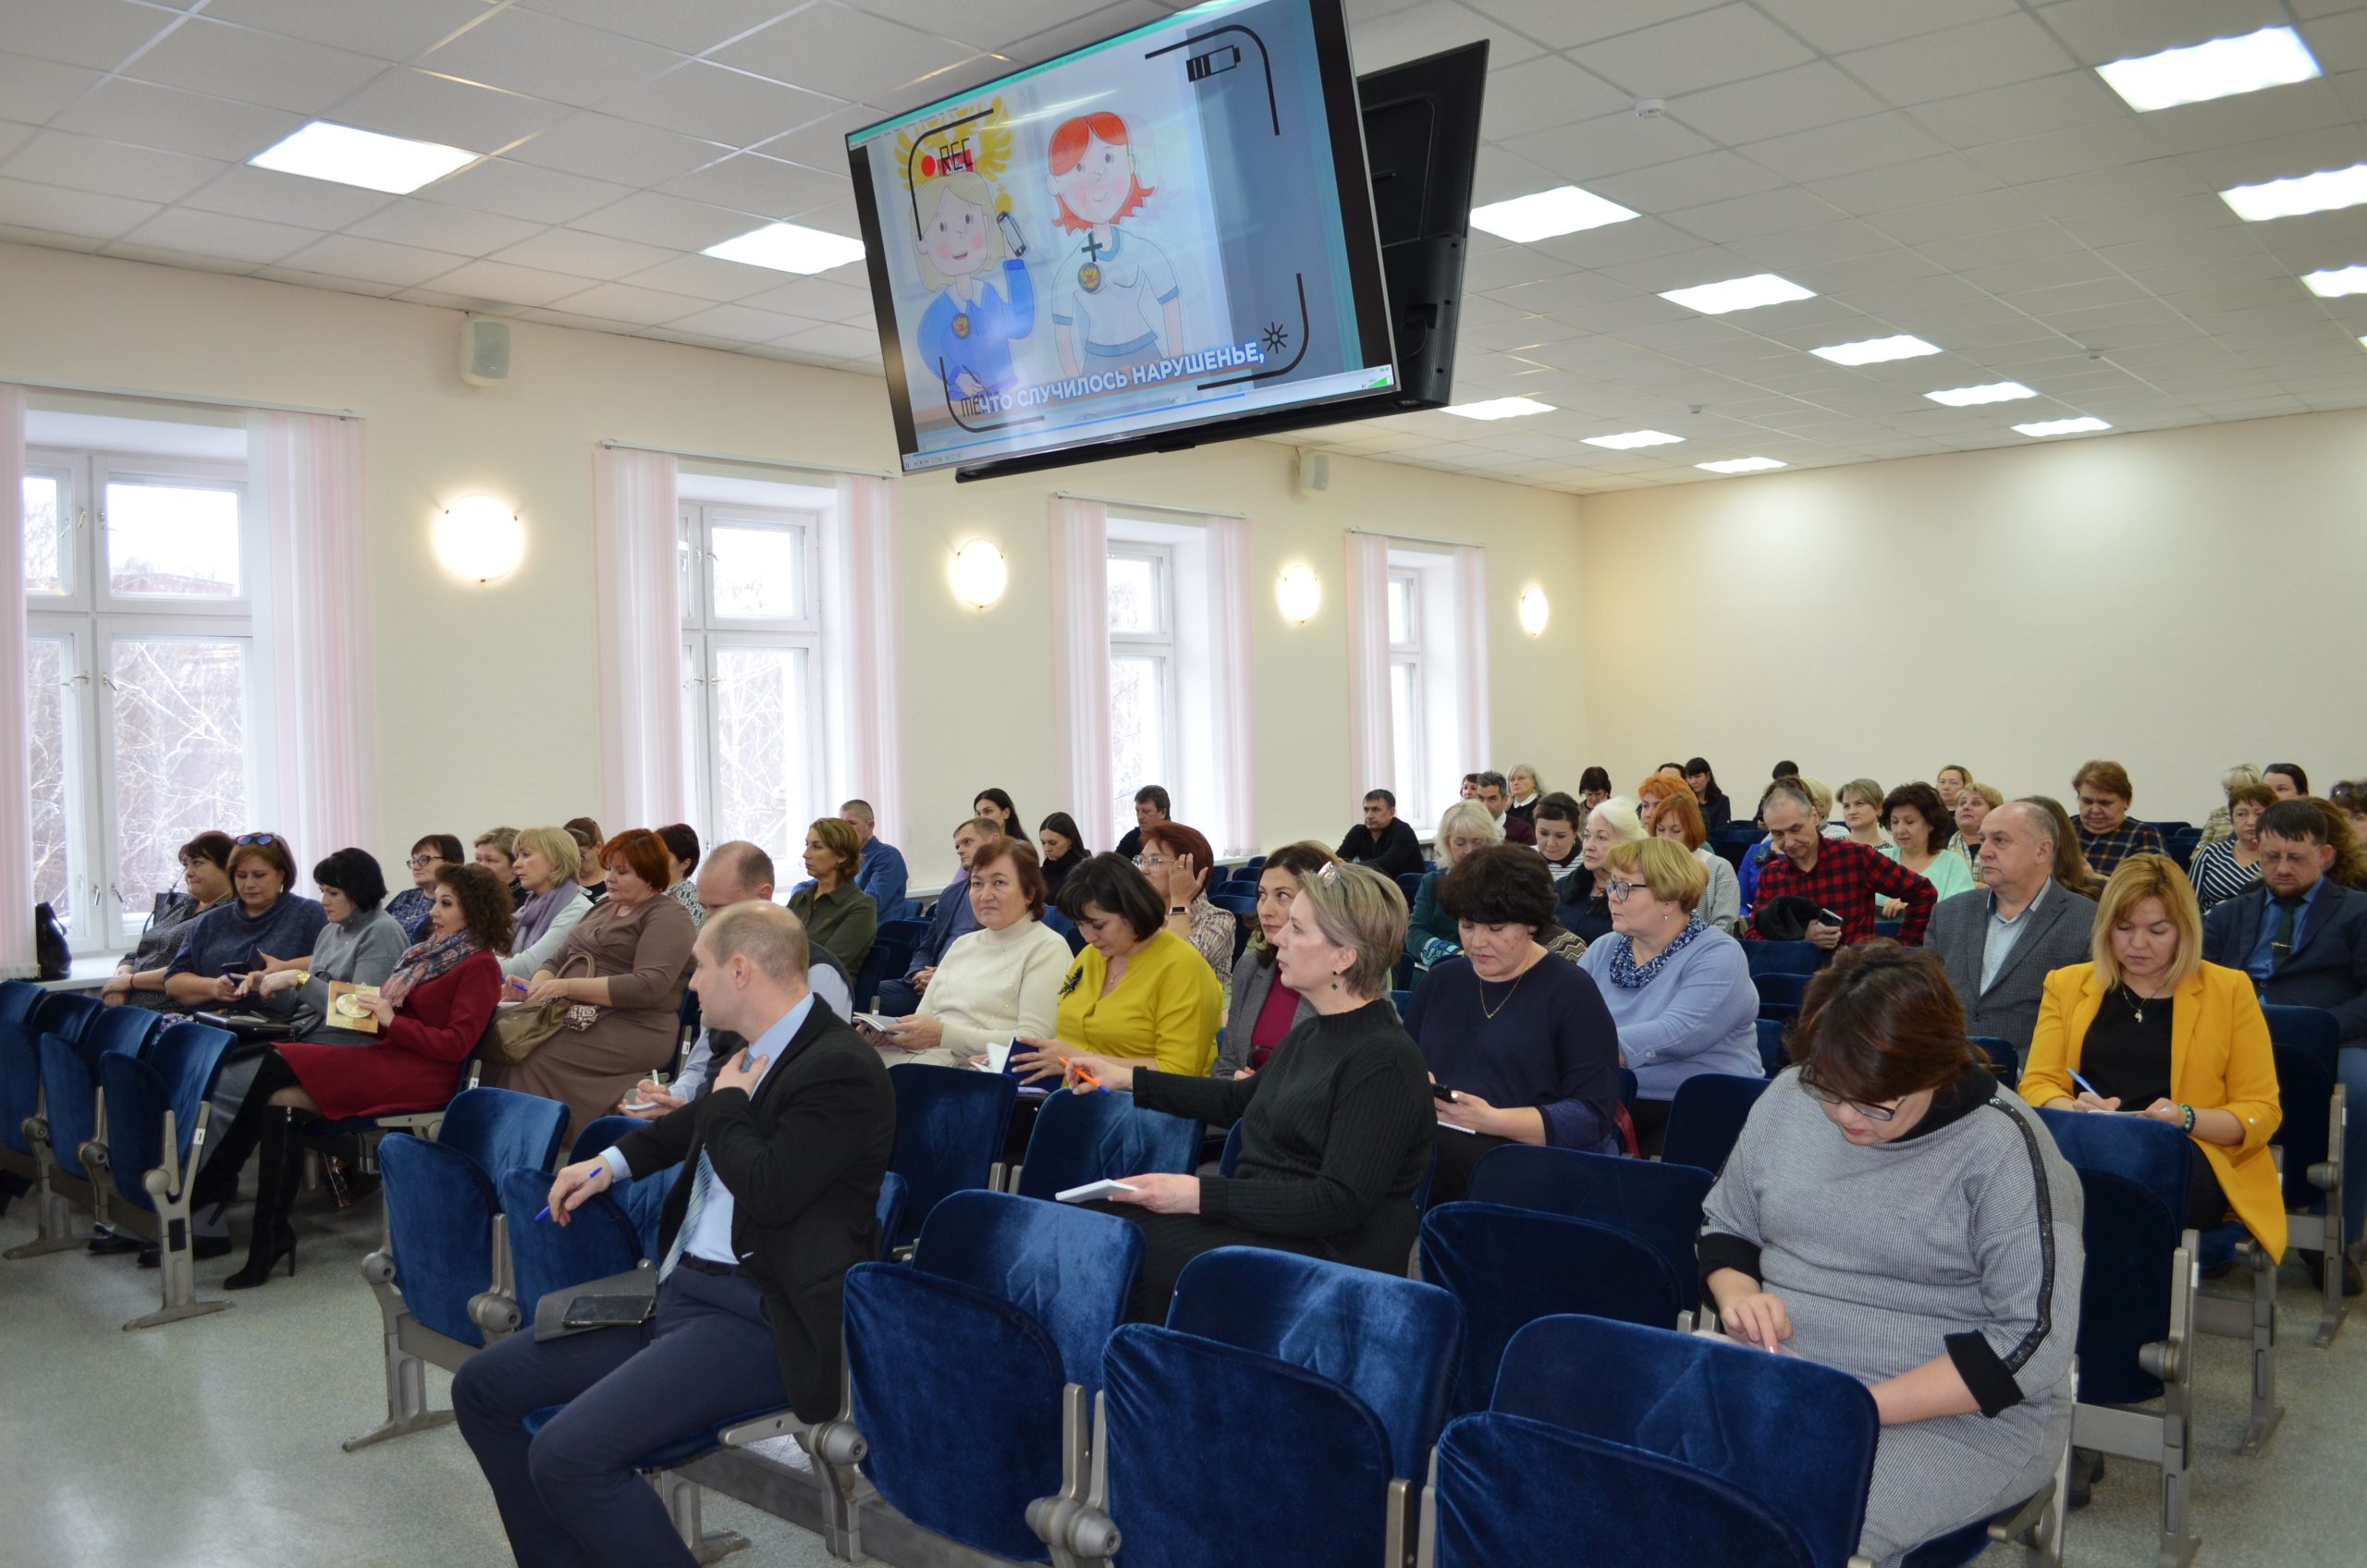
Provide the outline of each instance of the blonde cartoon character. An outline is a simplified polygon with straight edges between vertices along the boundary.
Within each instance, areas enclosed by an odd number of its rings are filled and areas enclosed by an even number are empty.
[[[1137,233],[1119,228],[1119,222],[1134,214],[1152,192],[1137,178],[1127,123],[1115,113],[1098,112],[1068,119],[1056,129],[1049,143],[1049,166],[1061,229],[1083,235],[1073,257],[1063,262],[1060,276],[1063,294],[1052,314],[1058,355],[1067,374],[1119,370],[1184,352],[1182,309],[1174,268],[1159,247]]]
[[[941,291],[924,314],[917,332],[924,361],[946,385],[948,398],[975,398],[989,393],[1007,393],[1019,384],[1009,344],[1032,333],[1036,312],[1032,285],[1024,261],[1009,255],[993,186],[980,174],[963,170],[924,180],[915,190],[920,268],[929,287]],[[1000,263],[1005,290],[999,294],[989,280],[990,270]]]

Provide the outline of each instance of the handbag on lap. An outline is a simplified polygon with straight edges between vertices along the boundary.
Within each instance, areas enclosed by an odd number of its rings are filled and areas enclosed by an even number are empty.
[[[490,1060],[509,1066],[524,1062],[533,1051],[570,1023],[570,1015],[576,1008],[589,1006],[557,998],[535,1003],[521,1003],[497,1010],[484,1054]],[[565,979],[579,962],[584,966],[585,977],[593,977],[594,961],[588,953],[577,953],[565,962],[555,978]],[[585,1024],[574,1024],[580,1031]]]

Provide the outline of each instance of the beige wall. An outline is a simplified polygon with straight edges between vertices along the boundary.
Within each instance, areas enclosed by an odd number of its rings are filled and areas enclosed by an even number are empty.
[[[751,357],[519,323],[509,382],[480,390],[458,379],[457,313],[333,292],[0,244],[0,375],[355,410],[369,420],[369,517],[383,852],[427,831],[472,832],[496,821],[556,820],[597,806],[591,509],[591,453],[599,439],[890,471],[895,458],[882,382]],[[902,512],[907,804],[923,851],[918,879],[979,786],[1002,784],[1032,820],[1057,808],[1051,732],[1047,497],[1061,487],[1168,507],[1243,512],[1255,519],[1259,588],[1255,608],[1261,836],[1269,842],[1344,830],[1364,784],[1348,776],[1342,532],[1355,526],[1490,545],[1497,763],[1530,759],[1551,781],[1576,779],[1582,717],[1575,693],[1534,701],[1533,673],[1576,667],[1580,570],[1573,497],[1423,470],[1335,457],[1327,496],[1297,496],[1293,451],[1274,442],[1241,442],[1191,452],[958,486],[946,477],[904,482]],[[519,577],[486,591],[455,584],[431,558],[427,525],[437,504],[475,491],[509,500],[528,523],[531,557]],[[984,615],[956,606],[944,575],[953,547],[981,535],[1000,545],[1012,569],[1008,597]],[[1304,629],[1282,623],[1270,590],[1284,563],[1313,563],[1326,588],[1320,614]],[[1545,583],[1556,611],[1541,640],[1520,632],[1513,606],[1529,582]]]
[[[1741,810],[1748,810],[1772,761],[1786,756],[1834,785],[1861,774],[1890,786],[1960,760],[2007,792],[2070,794],[2069,776],[2090,755],[2116,756],[2132,772],[2139,816],[2196,820],[2219,802],[2217,777],[2230,762],[2300,761],[2321,793],[2337,778],[2367,774],[2359,605],[2367,576],[2367,413],[2342,411],[1756,477],[1588,497],[1581,504],[1588,749],[1624,786],[1662,759],[1708,754]]]

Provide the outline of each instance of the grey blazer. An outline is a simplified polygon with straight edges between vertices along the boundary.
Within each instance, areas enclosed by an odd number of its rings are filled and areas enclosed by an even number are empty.
[[[1279,977],[1273,954],[1245,946],[1233,972],[1227,1015],[1217,1057],[1209,1076],[1225,1081],[1250,1065],[1251,1040],[1257,1018]],[[1312,1005],[1302,996],[1292,1021],[1294,1027],[1316,1015]]]
[[[2021,934],[1986,992],[1980,986],[1991,894],[1984,887],[1940,900],[1926,930],[1925,946],[1940,954],[1966,1011],[1968,1034],[2006,1039],[2027,1059],[2040,1007],[2044,978],[2051,971],[2091,959],[2095,900],[2052,884],[2029,917],[2036,923]]]

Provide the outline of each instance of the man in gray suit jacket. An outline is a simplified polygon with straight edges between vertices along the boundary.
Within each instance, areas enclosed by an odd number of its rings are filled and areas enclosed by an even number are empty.
[[[1939,902],[1927,927],[1925,945],[1942,956],[1950,979],[1964,1003],[1968,1034],[2004,1038],[2027,1060],[2048,972],[2091,959],[2095,901],[2050,881],[2056,851],[2056,830],[2047,812],[2016,801],[1993,809],[1984,823],[1979,871],[1987,889],[1957,894]]]

